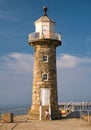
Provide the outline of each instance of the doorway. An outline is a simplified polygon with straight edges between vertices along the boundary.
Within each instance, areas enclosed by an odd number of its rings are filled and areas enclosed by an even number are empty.
[[[40,97],[41,101],[41,105],[44,106],[51,104],[50,103],[50,89],[48,88],[41,88],[40,94],[41,96]]]

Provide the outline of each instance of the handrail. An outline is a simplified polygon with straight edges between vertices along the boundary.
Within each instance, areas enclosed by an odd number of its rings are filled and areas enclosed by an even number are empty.
[[[40,39],[50,39],[57,40],[61,41],[61,34],[57,33],[50,32],[43,34],[39,32],[33,32],[35,33],[30,33],[29,36],[29,41],[32,41]]]

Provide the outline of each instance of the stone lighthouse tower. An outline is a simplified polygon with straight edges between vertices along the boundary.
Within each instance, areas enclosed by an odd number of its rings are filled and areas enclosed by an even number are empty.
[[[49,110],[51,120],[58,119],[60,118],[60,115],[58,105],[57,85],[57,81],[56,62],[56,47],[60,45],[61,45],[61,35],[57,33],[55,33],[55,22],[47,16],[47,8],[46,6],[42,8],[44,12],[43,16],[36,21],[35,22],[35,32],[29,34],[29,45],[33,46],[34,48],[34,68],[33,75],[32,100],[32,105],[29,114],[30,119],[37,120],[41,120],[45,119],[45,118],[44,114],[46,109]]]

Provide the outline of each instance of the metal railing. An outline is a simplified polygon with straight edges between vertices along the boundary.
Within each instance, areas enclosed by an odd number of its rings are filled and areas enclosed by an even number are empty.
[[[91,110],[87,109],[89,110],[81,110],[79,111],[80,115],[80,119],[81,119],[85,120],[89,125],[91,122]]]
[[[57,40],[61,41],[61,34],[57,33],[49,32],[44,34],[39,32],[33,32],[35,33],[30,33],[29,36],[29,42],[41,39],[50,39]]]
[[[91,124],[91,110],[89,109],[85,110],[87,109],[79,109],[75,110],[75,108],[73,111],[68,114],[68,118],[79,118],[85,121],[89,124]]]

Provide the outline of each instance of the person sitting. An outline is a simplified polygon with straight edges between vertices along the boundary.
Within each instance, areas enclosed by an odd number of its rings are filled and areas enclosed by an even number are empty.
[[[47,120],[49,120],[50,115],[48,109],[46,109],[45,114],[46,121]]]

